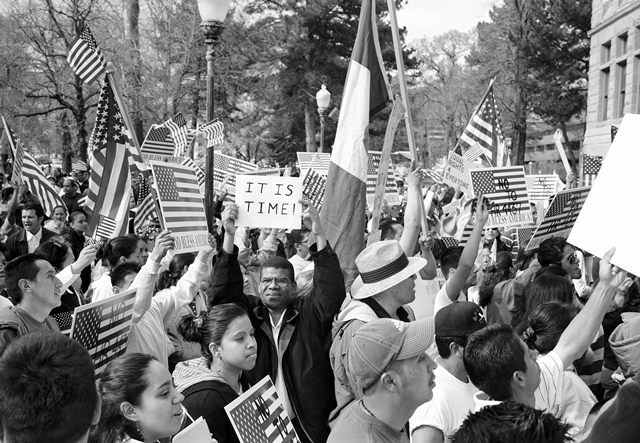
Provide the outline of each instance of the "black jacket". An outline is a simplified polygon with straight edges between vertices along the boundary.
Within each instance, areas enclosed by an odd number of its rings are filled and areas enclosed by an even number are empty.
[[[6,242],[9,252],[9,256],[6,257],[8,261],[20,256],[28,253],[28,245],[26,237],[26,230],[22,229],[21,231],[17,232],[9,237]],[[42,233],[40,244],[44,243],[54,237],[58,236],[58,234],[43,227],[41,227]]]
[[[284,313],[283,325],[279,337],[279,346],[282,357],[283,378],[297,419],[293,422],[299,437],[305,443],[325,443],[329,434],[328,417],[335,404],[333,372],[329,363],[328,348],[324,345],[331,331],[333,317],[337,314],[345,297],[344,281],[337,256],[329,246],[317,253],[315,244],[310,250],[315,267],[311,294],[307,297],[294,298]],[[247,309],[254,328],[258,354],[254,369],[243,374],[252,386],[268,374],[275,384],[278,361],[268,310],[259,298],[243,294],[243,275],[237,262],[237,248],[233,254],[219,253],[212,274],[212,291],[208,304],[238,303]]]

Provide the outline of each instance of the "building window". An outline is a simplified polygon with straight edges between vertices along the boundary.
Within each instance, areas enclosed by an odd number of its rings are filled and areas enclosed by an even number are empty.
[[[626,85],[626,62],[618,63],[617,70],[617,94],[616,113],[614,117],[617,118],[622,117],[624,114],[625,101]]]
[[[601,71],[600,98],[600,120],[603,121],[608,119],[608,110],[609,88],[609,82],[610,72],[609,67]]]
[[[545,148],[547,151],[551,151],[555,149],[555,144],[548,144],[550,145],[546,145]]]
[[[601,64],[605,64],[610,61],[611,55],[611,42],[609,41],[602,45],[601,50]]]
[[[626,33],[621,35],[618,38],[617,44],[616,55],[618,57],[624,56],[626,54],[627,50],[628,34]]]
[[[536,147],[536,151],[539,152],[544,151],[544,145],[537,145]]]

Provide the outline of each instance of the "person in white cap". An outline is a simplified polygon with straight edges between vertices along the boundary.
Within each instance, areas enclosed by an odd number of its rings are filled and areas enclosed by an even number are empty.
[[[334,384],[337,406],[332,412],[329,419],[330,423],[337,418],[341,410],[356,398],[348,382],[346,375],[346,357],[351,339],[356,331],[366,323],[381,318],[390,318],[407,322],[415,320],[412,310],[406,305],[415,300],[415,283],[416,275],[427,263],[426,259],[406,256],[400,244],[395,241],[389,240],[374,243],[361,252],[355,260],[360,275],[355,281],[351,289],[352,299],[338,315],[333,328],[333,341],[330,351],[330,359],[335,378]]]
[[[380,319],[369,322],[358,330],[351,341],[347,355],[347,375],[354,391],[358,392],[359,401],[353,403],[344,409],[329,436],[327,443],[337,443],[366,442],[409,443],[405,425],[411,416],[420,405],[432,399],[436,380],[433,372],[437,364],[425,353],[434,341],[434,321],[431,317],[408,323],[392,319]]]

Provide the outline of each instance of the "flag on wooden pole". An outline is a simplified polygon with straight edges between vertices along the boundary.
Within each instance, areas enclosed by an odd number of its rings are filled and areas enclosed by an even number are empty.
[[[85,83],[90,84],[106,71],[106,65],[105,60],[88,26],[83,31],[72,43],[69,49],[67,60],[75,74]]]
[[[472,117],[457,143],[464,149],[471,149],[477,142],[480,146],[480,150],[490,159],[493,157],[490,154],[494,145],[497,149],[499,143],[504,143],[504,138],[500,116],[493,91],[493,80],[486,93],[477,110]]]
[[[365,209],[368,155],[364,144],[365,134],[371,116],[385,107],[389,97],[386,75],[383,65],[377,34],[375,4],[374,0],[363,0],[356,39],[349,66],[341,103],[341,117],[338,121],[338,126],[332,154],[321,217],[327,238],[339,257],[342,267],[347,272],[347,286],[353,281],[356,275],[355,258],[364,248]]]

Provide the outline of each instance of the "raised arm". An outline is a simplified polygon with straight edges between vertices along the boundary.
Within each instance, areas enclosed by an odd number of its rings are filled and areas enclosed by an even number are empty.
[[[407,176],[407,183],[408,187],[407,196],[407,202],[404,219],[404,228],[402,236],[400,240],[400,245],[407,256],[412,257],[414,248],[420,232],[422,211],[421,204],[421,181],[422,177],[421,168],[421,163],[414,167],[414,162],[412,162],[412,169]]]
[[[62,282],[62,292],[66,291],[77,279],[84,268],[91,265],[95,261],[98,248],[98,244],[91,244],[84,247],[80,253],[77,260],[73,263],[65,268],[56,275],[58,279]]]
[[[590,345],[597,333],[618,286],[623,283],[627,273],[609,263],[615,252],[615,248],[611,248],[604,255],[600,262],[599,277],[599,282],[588,301],[580,312],[572,321],[562,334],[554,351],[561,359],[565,368],[582,355]]]
[[[433,255],[431,250],[433,246],[434,242],[434,233],[430,232],[426,236],[421,236],[419,243],[422,257],[427,260],[427,265],[420,270],[420,277],[426,280],[430,280],[434,279],[437,275],[437,269],[435,257]]]

